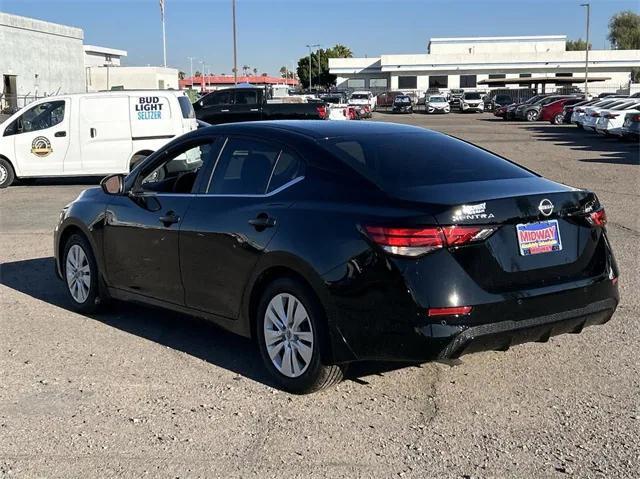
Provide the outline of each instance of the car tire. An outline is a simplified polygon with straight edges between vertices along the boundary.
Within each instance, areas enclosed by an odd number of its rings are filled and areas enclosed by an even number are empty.
[[[72,307],[75,311],[86,314],[96,312],[104,302],[104,298],[100,295],[99,273],[96,261],[91,246],[86,238],[80,234],[72,234],[64,245],[61,267],[67,294],[71,301]]]
[[[9,187],[14,182],[15,178],[15,173],[11,163],[3,158],[0,158],[0,189]]]
[[[262,295],[257,310],[255,334],[265,366],[279,387],[286,391],[297,394],[311,393],[335,385],[343,379],[343,367],[339,365],[331,365],[323,364],[322,353],[328,345],[328,334],[326,330],[326,318],[318,300],[310,289],[299,281],[292,278],[280,278],[269,284]]]
[[[532,122],[537,120],[538,114],[535,110],[531,110],[526,113],[525,117],[527,121]]]
[[[556,114],[553,118],[552,123],[555,125],[559,125],[563,124],[564,119],[564,115],[562,114]]]

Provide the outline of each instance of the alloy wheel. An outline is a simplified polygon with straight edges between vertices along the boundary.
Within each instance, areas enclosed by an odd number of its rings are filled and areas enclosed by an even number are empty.
[[[7,180],[8,174],[8,172],[5,166],[1,164],[0,165],[0,184],[5,184],[3,183]]]
[[[293,378],[301,376],[307,369],[312,360],[314,344],[314,333],[312,324],[307,311],[302,303],[294,295],[287,293],[280,293],[273,297],[267,306],[263,322],[263,330],[267,352],[275,368],[286,377]]]
[[[67,253],[66,264],[65,268],[67,285],[72,298],[79,303],[84,303],[88,298],[91,282],[91,273],[88,259],[84,251],[80,245],[74,244],[69,249]]]

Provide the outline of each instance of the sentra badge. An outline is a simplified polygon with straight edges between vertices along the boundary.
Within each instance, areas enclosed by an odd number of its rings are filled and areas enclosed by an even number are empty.
[[[494,218],[494,214],[486,212],[486,202],[473,205],[462,205],[460,209],[455,210],[453,216],[453,221],[471,220],[486,219]]]
[[[49,155],[53,150],[51,146],[50,142],[47,138],[42,136],[38,136],[33,140],[32,144],[31,153],[39,157],[45,157]]]

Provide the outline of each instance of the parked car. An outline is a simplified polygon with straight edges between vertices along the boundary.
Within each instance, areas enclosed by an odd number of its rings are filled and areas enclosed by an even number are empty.
[[[494,109],[494,116],[501,118],[506,119],[507,110],[511,105],[515,105],[516,104],[512,104],[510,105],[506,105],[498,107]]]
[[[34,102],[16,112],[0,125],[0,189],[9,186],[17,179],[44,177],[79,176],[94,176],[112,173],[126,173],[138,162],[165,144],[172,138],[197,128],[196,119],[188,97],[183,91],[148,90],[144,91],[119,91],[64,95],[48,97]]]
[[[484,112],[484,102],[482,96],[479,92],[473,92],[465,91],[460,98],[460,110],[463,112]]]
[[[400,95],[405,95],[399,91],[389,91],[378,94],[376,97],[376,108],[383,107],[388,108],[393,106],[395,98]]]
[[[631,104],[628,98],[623,100],[619,99],[618,100],[605,105],[606,104],[595,104],[586,108],[585,113],[582,119],[582,128],[586,130],[595,131],[595,125],[601,111],[608,110],[615,107],[624,105]]]
[[[339,382],[345,365],[354,361],[387,359],[415,361],[452,358],[477,350],[501,350],[526,341],[545,341],[556,334],[580,332],[584,327],[608,322],[619,304],[618,271],[607,235],[605,210],[594,193],[553,182],[481,148],[440,133],[406,125],[366,122],[291,121],[229,124],[200,129],[176,139],[146,159],[128,175],[111,175],[63,208],[54,235],[55,269],[64,284],[70,307],[85,314],[93,312],[110,299],[135,301],[203,318],[256,341],[265,368],[281,388],[298,393],[310,392]]]
[[[370,110],[375,110],[376,104],[376,97],[369,91],[354,91],[348,101],[349,105],[367,105]]]
[[[571,124],[571,117],[573,113],[574,109],[579,108],[585,107],[598,101],[600,101],[596,99],[588,100],[583,100],[577,103],[570,105],[565,105],[563,108],[563,124]]]
[[[542,108],[551,103],[567,97],[555,95],[550,95],[539,99],[531,104],[524,104],[517,107],[515,111],[515,117],[517,120],[536,121],[538,120]]]
[[[451,89],[449,92],[449,100],[451,108],[460,108],[460,99],[464,93],[464,89]]]
[[[592,103],[588,105],[575,108],[572,114],[571,123],[575,124],[579,128],[583,129],[583,122],[588,115],[600,108],[612,107],[623,103],[625,101],[617,97],[612,99],[601,99]]]
[[[514,102],[511,96],[507,94],[498,94],[490,97],[490,110],[494,111],[499,108],[505,106],[512,104]]]
[[[425,101],[425,113],[449,113],[451,108],[450,105],[445,96],[441,95],[430,95]]]
[[[264,88],[239,87],[220,90],[210,93],[198,101],[193,105],[197,118],[212,124],[251,121],[291,119],[323,119],[327,112],[322,103],[289,103],[273,102],[267,99]]]
[[[597,133],[605,135],[622,137],[622,127],[628,113],[639,113],[640,105],[640,99],[634,99],[633,101],[607,110],[601,110],[598,117],[596,118],[595,127],[596,134]]]
[[[622,134],[623,138],[628,139],[639,141],[640,139],[640,113],[627,113],[624,120],[622,130]]]
[[[413,104],[411,98],[407,95],[399,95],[395,97],[393,105],[393,110],[392,108],[393,113],[413,113]]]
[[[544,94],[538,94],[540,95],[535,95],[524,101],[518,103],[514,103],[508,106],[505,114],[503,118],[505,120],[516,120],[516,111],[519,107],[531,105],[543,98],[550,95]]]
[[[563,124],[565,115],[563,109],[564,107],[579,103],[585,100],[581,97],[564,97],[551,102],[543,106],[542,107],[538,116],[538,119],[542,121],[548,121],[553,124],[558,125]]]

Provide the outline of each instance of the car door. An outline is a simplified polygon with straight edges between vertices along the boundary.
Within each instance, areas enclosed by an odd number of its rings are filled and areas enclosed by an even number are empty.
[[[196,111],[197,118],[206,122],[213,124],[225,123],[231,121],[231,107],[234,102],[234,90],[221,90],[216,92],[211,93],[198,102],[198,108]]]
[[[261,113],[260,102],[261,96],[259,91],[251,88],[235,90],[234,104],[230,106],[230,122],[256,121],[261,119]]]
[[[223,148],[205,193],[192,204],[185,218],[181,231],[181,266],[187,306],[228,318],[236,319],[239,314],[245,286],[259,258],[266,250],[291,200],[283,199],[283,190],[303,177],[303,164],[298,156],[274,142],[244,137],[230,137]]]
[[[54,176],[63,174],[65,160],[69,146],[70,136],[70,99],[59,99],[39,103],[30,108],[12,122],[5,132],[5,136],[13,135],[15,158],[21,176]]]
[[[183,220],[207,166],[215,156],[216,144],[213,138],[201,138],[174,145],[153,155],[137,174],[132,188],[128,195],[113,197],[108,205],[105,216],[103,243],[107,278],[110,286],[149,297],[180,305],[184,305],[184,291],[180,274],[179,233]]]

